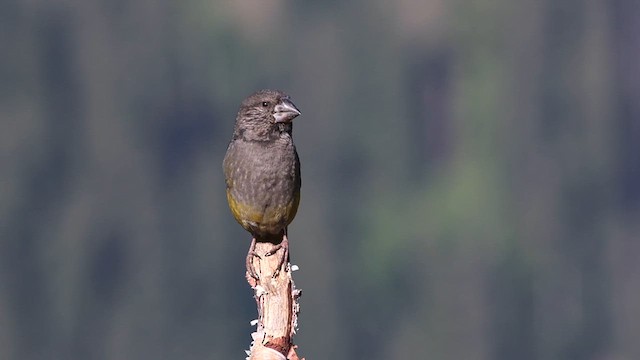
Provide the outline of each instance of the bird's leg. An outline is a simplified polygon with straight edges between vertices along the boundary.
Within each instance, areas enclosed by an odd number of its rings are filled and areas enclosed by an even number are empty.
[[[261,257],[255,252],[256,242],[256,238],[254,237],[253,236],[250,247],[247,254],[246,261],[246,269],[248,276],[249,276],[257,281],[259,280],[259,276],[258,276],[253,263],[253,258],[256,257]]]
[[[283,234],[283,237],[281,242],[273,247],[269,252],[265,253],[265,256],[271,256],[277,253],[281,249],[285,250],[284,251],[282,256],[279,260],[278,266],[274,272],[272,276],[274,279],[278,275],[281,270],[283,265],[289,262],[289,247],[286,229]]]

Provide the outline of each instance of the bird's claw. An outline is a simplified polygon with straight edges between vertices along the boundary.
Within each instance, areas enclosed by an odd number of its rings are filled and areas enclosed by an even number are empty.
[[[283,249],[284,251],[281,257],[280,257],[278,265],[271,278],[276,278],[279,274],[283,267],[288,262],[289,256],[288,240],[285,234],[281,243],[273,246],[270,250],[262,256],[267,257],[277,254],[279,250]],[[247,275],[257,281],[260,279],[258,274],[253,263],[253,258],[256,257],[260,259],[264,258],[255,252],[256,241],[253,237],[247,256],[246,261],[246,267]]]
[[[288,261],[289,257],[289,253],[288,240],[286,235],[287,234],[283,235],[283,239],[280,244],[274,246],[269,252],[265,253],[265,256],[271,256],[277,253],[280,249],[284,249],[284,252],[279,260],[278,265],[271,278],[276,278],[279,274],[283,267]]]
[[[259,277],[255,269],[255,267],[253,263],[253,258],[257,256],[261,260],[261,256],[255,252],[256,241],[253,237],[246,259],[246,269],[248,276],[249,276],[257,281],[259,280]]]

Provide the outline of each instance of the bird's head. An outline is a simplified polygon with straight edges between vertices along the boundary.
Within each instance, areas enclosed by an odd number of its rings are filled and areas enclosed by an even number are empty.
[[[241,104],[236,120],[236,133],[241,132],[245,135],[252,133],[257,136],[263,136],[272,132],[278,129],[286,129],[290,132],[292,120],[301,114],[287,94],[277,90],[261,90],[247,97]]]

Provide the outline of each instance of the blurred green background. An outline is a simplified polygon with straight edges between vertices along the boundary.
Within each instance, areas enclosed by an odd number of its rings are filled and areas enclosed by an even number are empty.
[[[251,239],[232,218],[226,204],[221,165],[240,100],[259,88],[279,88],[289,93],[304,115],[295,120],[295,138],[303,165],[302,204],[290,231],[296,283],[304,292],[297,344],[308,359],[559,359],[640,360],[640,2],[634,0],[338,1],[0,0],[0,162],[0,359],[241,359],[249,345],[256,305],[244,278],[244,257]]]

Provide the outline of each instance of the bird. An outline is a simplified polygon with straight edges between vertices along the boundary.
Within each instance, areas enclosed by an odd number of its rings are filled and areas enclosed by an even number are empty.
[[[279,90],[264,89],[253,93],[242,101],[236,117],[232,138],[228,146],[223,162],[223,167],[228,205],[236,221],[253,236],[246,261],[248,275],[258,280],[257,274],[253,266],[256,242],[269,242],[274,244],[273,248],[264,255],[269,256],[284,248],[279,268],[289,256],[288,247],[287,228],[296,216],[300,200],[301,178],[300,161],[292,136],[292,120],[301,114],[288,95]],[[279,270],[275,270],[274,278]]]

